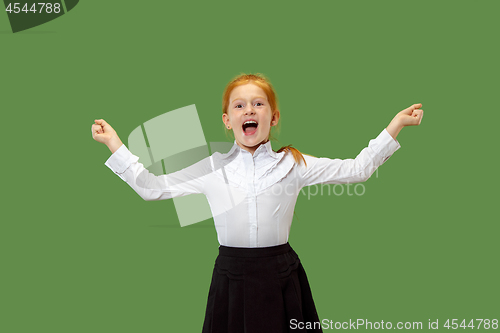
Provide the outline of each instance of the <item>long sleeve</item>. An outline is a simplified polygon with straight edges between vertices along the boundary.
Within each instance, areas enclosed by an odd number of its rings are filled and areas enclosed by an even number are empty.
[[[340,159],[320,158],[304,155],[308,167],[303,167],[302,178],[302,187],[318,184],[340,184],[364,182],[373,174],[378,167],[388,160],[393,153],[401,147],[398,141],[393,138],[385,129],[374,139],[370,140],[368,145],[359,153],[355,159]]]
[[[198,193],[204,193],[204,184],[205,178],[211,171],[209,158],[207,158],[179,171],[164,175],[157,176],[151,173],[139,162],[139,158],[131,153],[124,144],[119,149],[112,154],[105,164],[109,168],[137,192],[143,199],[148,201],[155,200],[163,200]]]

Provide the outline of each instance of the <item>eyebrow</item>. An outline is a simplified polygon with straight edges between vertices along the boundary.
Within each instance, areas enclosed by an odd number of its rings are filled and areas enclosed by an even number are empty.
[[[260,98],[266,100],[268,99],[265,97],[260,96],[256,96],[251,99],[256,99]],[[235,103],[233,102],[239,99],[242,99],[240,98],[235,98],[234,100],[230,102],[230,104]]]

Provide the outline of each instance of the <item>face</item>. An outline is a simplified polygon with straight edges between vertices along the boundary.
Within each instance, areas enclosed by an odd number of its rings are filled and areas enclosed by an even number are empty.
[[[227,112],[223,114],[223,120],[226,126],[233,130],[234,136],[237,144],[242,148],[252,153],[257,149],[259,145],[267,142],[271,126],[277,125],[280,111],[276,110],[274,118],[265,92],[259,87],[251,83],[239,86],[233,89],[229,98],[229,106]],[[256,122],[256,124],[246,123],[250,120]]]

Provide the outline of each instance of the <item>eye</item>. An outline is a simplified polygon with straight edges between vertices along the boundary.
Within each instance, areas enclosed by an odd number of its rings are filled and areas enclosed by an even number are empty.
[[[235,104],[235,108],[242,108],[242,105],[241,104],[237,104],[236,106]]]
[[[260,102],[256,102],[256,106],[263,106],[264,104]]]

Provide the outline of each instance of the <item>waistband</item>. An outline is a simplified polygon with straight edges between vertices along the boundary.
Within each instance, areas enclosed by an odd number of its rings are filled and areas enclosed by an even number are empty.
[[[220,245],[219,248],[219,255],[223,256],[238,257],[266,257],[284,254],[290,251],[293,251],[291,247],[288,242],[284,244],[268,247],[251,248],[239,247],[231,247]]]

